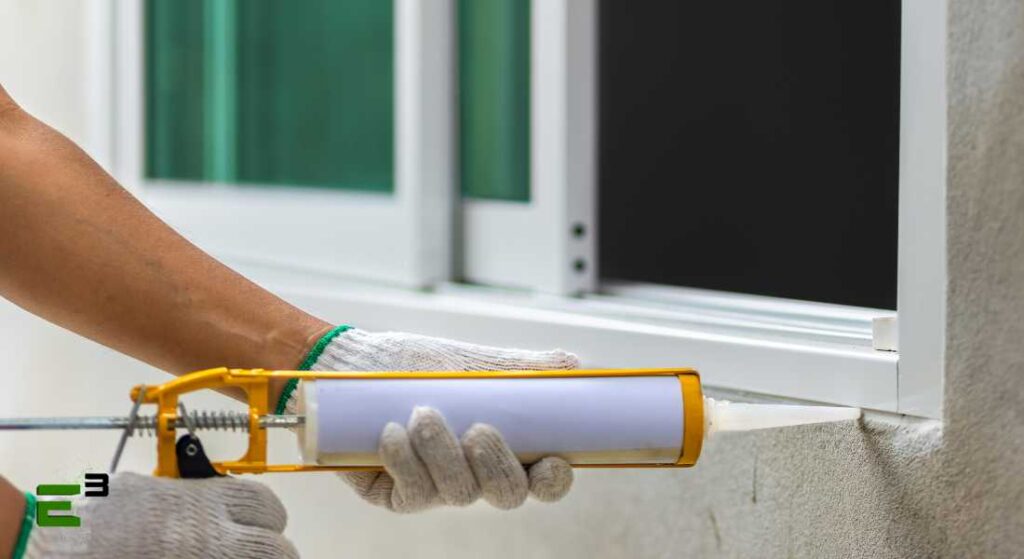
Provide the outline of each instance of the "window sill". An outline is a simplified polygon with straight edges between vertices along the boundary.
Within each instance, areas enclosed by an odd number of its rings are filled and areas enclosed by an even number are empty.
[[[333,322],[354,324],[369,330],[402,330],[487,344],[541,349],[559,347],[579,354],[585,367],[694,367],[708,386],[763,395],[897,412],[897,354],[870,349],[870,310],[686,290],[633,285],[612,286],[604,294],[575,299],[487,289],[461,285],[447,285],[432,293],[351,282],[321,275],[311,275],[232,262],[243,273],[302,308]]]

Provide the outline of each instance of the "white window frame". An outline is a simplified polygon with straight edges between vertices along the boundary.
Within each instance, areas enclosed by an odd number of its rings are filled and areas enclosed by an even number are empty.
[[[898,354],[861,348],[859,337],[870,336],[872,320],[894,312],[764,298],[754,306],[773,308],[766,314],[753,311],[747,295],[718,293],[712,310],[693,302],[710,296],[699,291],[638,285],[615,289],[623,308],[636,303],[635,296],[660,303],[686,318],[685,323],[701,325],[690,335],[681,331],[688,353],[677,358],[704,369],[706,378],[719,386],[798,398],[864,406],[875,409],[935,418],[941,417],[945,294],[945,34],[946,0],[904,0],[902,7],[898,271],[897,292],[899,318],[896,322]],[[594,215],[596,188],[594,147],[596,83],[595,38],[596,5],[592,2],[534,0],[532,51],[532,194],[529,204],[473,200],[463,202],[465,278],[487,284],[523,287],[560,295],[593,292],[597,286]],[[701,335],[722,322],[722,312],[734,326],[736,339],[714,345]],[[852,320],[856,334],[845,340],[838,334],[827,342],[812,333],[827,331],[839,320]],[[615,349],[592,347],[604,364],[637,365],[637,356],[622,360]],[[764,339],[789,339],[787,348],[759,344]],[[586,238],[572,238],[573,224],[586,224]],[[638,309],[632,320],[651,322],[650,309]],[[579,258],[588,263],[584,274],[574,273],[572,265]],[[789,320],[805,325],[794,330]],[[644,364],[662,363],[653,357]],[[822,353],[821,342],[831,349]]]
[[[941,418],[945,361],[947,267],[946,262],[947,102],[946,72],[947,0],[902,0],[901,58],[898,276],[897,299],[899,346],[898,392],[900,413],[935,418]]]
[[[395,0],[395,100],[394,191],[389,194],[297,187],[276,188],[150,180],[144,176],[144,49],[142,0],[117,1],[115,10],[114,80],[117,98],[114,172],[121,182],[133,190],[152,210],[203,248],[223,259],[279,265],[410,287],[425,287],[451,277],[451,231],[453,194],[452,139],[453,84],[452,80],[453,10],[452,0]]]
[[[594,259],[594,94],[593,25],[597,7],[592,0],[534,0],[533,81],[532,149],[534,158],[530,205],[472,200],[463,204],[465,276],[485,283],[532,288],[527,292],[441,283],[433,293],[364,283],[344,284],[329,276],[298,273],[307,264],[282,266],[255,258],[229,259],[244,273],[322,317],[371,329],[406,330],[491,344],[541,348],[559,346],[579,353],[588,367],[695,366],[707,385],[774,397],[847,405],[930,418],[941,418],[945,341],[946,268],[946,0],[902,0],[898,275],[898,351],[872,350],[872,320],[893,312],[703,290],[633,284],[607,285],[596,295],[595,265],[578,275],[570,264],[577,258]],[[118,122],[115,137],[140,146],[139,119]],[[138,50],[119,48],[117,56],[138,68]],[[138,90],[118,91],[118,103],[138,103]],[[431,116],[450,123],[455,120],[455,107],[445,103],[446,110]],[[571,235],[574,222],[585,224],[584,239]],[[580,95],[583,99],[572,114],[565,108]],[[364,225],[360,233],[379,230],[380,224]],[[225,215],[207,211],[222,223]],[[548,147],[540,154],[537,145],[546,141]],[[432,219],[428,213],[412,219]]]
[[[596,145],[597,31],[597,0],[532,0],[530,23],[531,116],[530,121],[530,197],[528,203],[480,199],[465,199],[462,203],[462,277],[469,282],[534,289],[550,293],[571,294],[592,291],[597,287],[595,224]]]

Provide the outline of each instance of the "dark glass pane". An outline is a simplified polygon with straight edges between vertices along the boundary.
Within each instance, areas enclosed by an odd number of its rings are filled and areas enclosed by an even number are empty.
[[[896,304],[899,96],[899,1],[849,2],[845,0],[723,3],[663,2],[642,4],[606,0],[601,3],[600,154],[600,258],[603,276],[607,277],[892,309]]]

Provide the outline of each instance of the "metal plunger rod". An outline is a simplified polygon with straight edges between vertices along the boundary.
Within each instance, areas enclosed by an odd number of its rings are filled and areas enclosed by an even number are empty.
[[[0,430],[59,430],[126,429],[129,423],[129,418],[122,416],[113,416],[109,417],[53,417],[31,418],[0,418]],[[288,428],[302,426],[305,422],[305,417],[298,415],[264,415],[259,418],[259,424],[261,428]],[[185,428],[184,422],[179,418],[174,421],[174,428]],[[226,427],[217,427],[199,424],[198,429],[223,429]],[[140,423],[145,419],[141,416],[137,419]],[[147,422],[152,420],[152,416],[145,418]]]

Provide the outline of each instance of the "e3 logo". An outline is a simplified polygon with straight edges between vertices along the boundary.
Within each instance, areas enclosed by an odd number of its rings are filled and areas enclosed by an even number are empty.
[[[46,501],[36,500],[36,524],[41,527],[79,527],[82,521],[79,517],[69,514],[50,514],[56,511],[70,511],[72,507],[71,500],[50,500]],[[105,473],[86,473],[84,497],[106,497],[109,493],[109,475]],[[75,496],[81,492],[81,484],[49,484],[37,486],[36,495],[41,497],[46,496]]]

